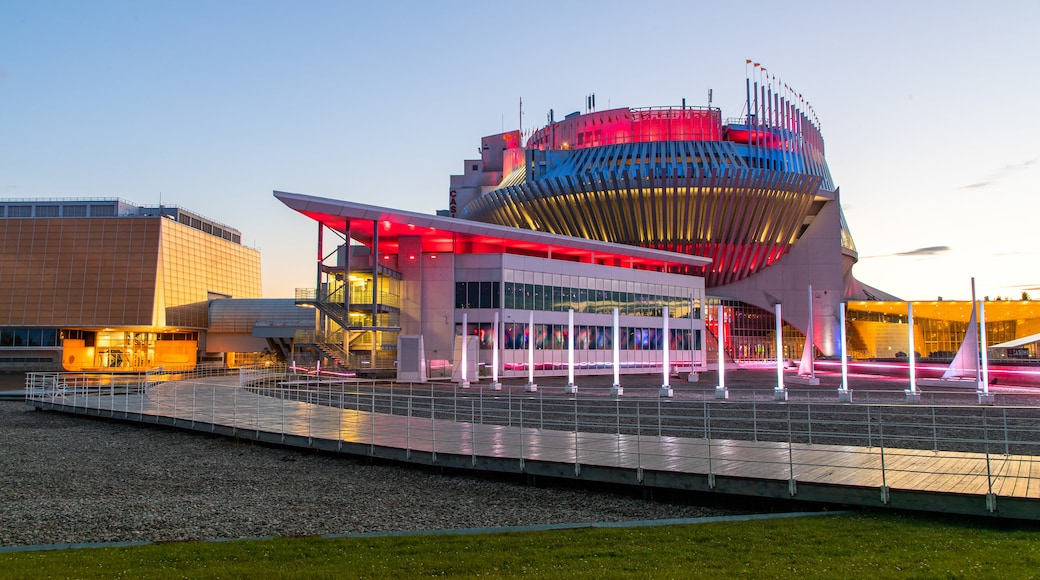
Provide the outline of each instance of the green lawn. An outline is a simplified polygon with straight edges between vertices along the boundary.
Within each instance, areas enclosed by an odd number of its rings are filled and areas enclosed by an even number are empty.
[[[215,543],[176,543],[134,547],[0,554],[0,577],[218,577],[222,578],[480,576],[692,578],[696,577],[867,577],[1022,578],[1040,575],[1040,529],[1026,525],[1010,526],[1005,522],[881,514],[854,514],[829,517],[810,517],[658,527],[584,529],[474,535],[435,535],[345,539],[296,538]]]

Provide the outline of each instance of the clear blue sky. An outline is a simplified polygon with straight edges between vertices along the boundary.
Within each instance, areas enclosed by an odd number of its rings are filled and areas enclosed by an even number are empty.
[[[968,298],[973,275],[981,295],[1017,297],[1025,290],[1040,296],[1040,191],[1040,119],[1036,105],[1040,91],[1040,2],[828,2],[552,2],[148,1],[91,1],[5,0],[0,3],[0,197],[121,197],[133,202],[176,204],[242,230],[244,243],[260,248],[266,296],[292,296],[293,288],[312,285],[315,226],[272,198],[276,189],[428,212],[447,206],[448,178],[476,154],[481,136],[517,127],[521,97],[525,128],[542,124],[550,107],[560,116],[582,108],[585,94],[595,92],[600,107],[705,104],[709,87],[725,118],[741,115],[746,58],[762,63],[811,102],[821,121],[829,162],[861,259],[854,271],[861,280],[907,299]]]

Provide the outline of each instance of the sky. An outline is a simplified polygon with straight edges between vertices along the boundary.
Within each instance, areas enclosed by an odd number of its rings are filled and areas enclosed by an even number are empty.
[[[970,299],[973,276],[979,297],[1040,297],[1040,153],[1038,1],[741,2],[651,1],[400,2],[219,0],[119,1],[0,0],[0,198],[116,197],[140,204],[175,204],[241,230],[244,244],[260,249],[264,296],[285,298],[314,281],[315,224],[276,201],[271,192],[280,190],[430,213],[447,206],[449,177],[477,155],[481,137],[520,127],[527,129],[584,108],[585,96],[595,92],[598,108],[706,104],[709,88],[725,119],[743,114],[746,59],[754,59],[809,100],[820,121],[828,161],[860,258],[853,271],[859,280],[907,300]]]

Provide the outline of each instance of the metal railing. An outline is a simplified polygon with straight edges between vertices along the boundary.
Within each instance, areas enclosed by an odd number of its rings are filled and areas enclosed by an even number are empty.
[[[185,377],[178,383],[133,385],[55,373],[31,373],[26,382],[27,401],[149,421],[231,428],[288,437],[320,438],[345,443],[402,448],[410,456],[414,452],[448,454],[499,458],[574,463],[576,476],[583,464],[643,470],[675,471],[709,476],[757,477],[790,482],[793,496],[796,480],[829,483],[833,473],[848,485],[878,487],[884,500],[891,488],[984,495],[989,506],[999,496],[1040,499],[1040,406],[897,405],[881,403],[838,404],[811,399],[776,402],[753,396],[743,400],[663,399],[656,397],[609,397],[601,393],[572,396],[524,392],[516,387],[502,391],[429,384],[400,384],[288,373],[282,368],[243,369],[237,377]]]

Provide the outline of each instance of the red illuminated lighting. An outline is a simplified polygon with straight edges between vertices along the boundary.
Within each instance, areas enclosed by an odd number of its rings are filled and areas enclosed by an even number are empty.
[[[412,254],[407,258],[411,261],[413,261],[415,260],[415,256],[416,255]]]
[[[430,259],[437,259],[437,255],[436,254],[432,254],[431,256],[430,254]]]

